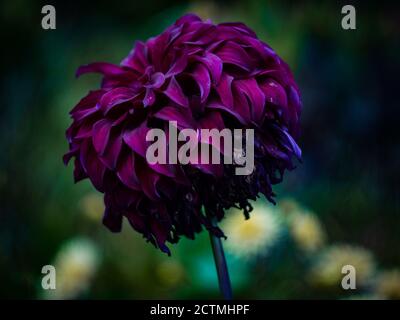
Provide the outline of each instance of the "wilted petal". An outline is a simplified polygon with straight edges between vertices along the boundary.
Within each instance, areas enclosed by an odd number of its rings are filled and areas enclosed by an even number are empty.
[[[291,151],[292,151],[295,156],[299,159],[301,159],[301,150],[295,141],[292,137],[286,130],[281,128],[276,125],[274,125],[275,130],[277,130],[280,134],[279,136],[281,144],[285,147]]]
[[[151,221],[150,226],[151,224],[151,230],[156,239],[157,244],[160,249],[164,252],[170,255],[170,251],[166,245],[165,244],[166,241],[169,233],[168,229],[161,223],[156,219],[153,218]]]
[[[136,211],[136,210],[131,209],[126,213],[126,217],[133,228],[139,232],[144,233],[142,234],[147,234],[148,232],[145,221],[145,217],[142,217],[144,216]]]

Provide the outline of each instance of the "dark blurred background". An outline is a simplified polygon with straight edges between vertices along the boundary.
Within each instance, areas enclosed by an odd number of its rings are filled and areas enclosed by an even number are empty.
[[[0,3],[2,47],[0,126],[0,298],[138,299],[143,298],[215,298],[219,296],[208,236],[204,232],[195,241],[185,240],[173,247],[171,259],[161,253],[126,226],[121,234],[112,234],[101,225],[102,198],[87,181],[73,185],[72,166],[65,168],[60,158],[68,148],[64,133],[70,122],[68,112],[87,91],[99,85],[100,77],[92,74],[75,80],[74,73],[78,66],[94,61],[120,62],[130,50],[135,40],[144,40],[160,32],[184,13],[192,12],[216,22],[241,21],[247,24],[291,66],[301,89],[303,104],[301,145],[304,157],[297,170],[287,174],[284,183],[276,188],[278,205],[274,208],[262,199],[257,202],[253,218],[237,225],[235,212],[226,221],[226,250],[236,298],[262,299],[275,298],[400,298],[400,171],[399,120],[400,7],[395,1],[353,2],[357,13],[357,30],[342,30],[341,25],[343,2],[296,2],[252,0],[242,1],[178,1],[174,0],[120,1],[51,1],[5,0]],[[357,290],[343,290],[340,286],[342,264],[353,264],[357,271]],[[55,264],[57,272],[57,290],[47,291],[41,288],[42,265]],[[41,9],[47,3],[56,7],[57,30],[43,30]]]

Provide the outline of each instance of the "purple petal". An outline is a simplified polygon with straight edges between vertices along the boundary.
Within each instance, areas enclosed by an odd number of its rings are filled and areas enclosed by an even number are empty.
[[[143,103],[144,107],[147,107],[153,105],[156,99],[156,96],[153,89],[147,88],[146,91],[145,98],[144,96]]]
[[[147,123],[145,120],[140,126],[133,129],[125,129],[124,133],[123,134],[123,139],[126,144],[134,151],[138,154],[145,158],[148,145],[148,141],[147,143],[146,138],[147,133],[150,129],[147,127]]]
[[[161,109],[156,114],[155,112],[154,117],[167,121],[176,121],[179,129],[191,128],[195,128],[196,126],[189,109],[178,108],[176,107],[168,106]]]
[[[122,139],[121,137],[118,133],[115,137],[108,139],[110,140],[105,150],[104,155],[100,156],[100,160],[111,170],[115,170],[122,146]]]
[[[202,103],[207,99],[210,92],[211,85],[211,81],[209,72],[207,68],[202,64],[198,63],[191,74],[198,85],[200,90],[201,103]]]
[[[72,115],[72,118],[76,121],[80,121],[90,116],[91,115],[95,114],[98,110],[97,106],[94,106],[94,107],[87,109],[75,111]]]
[[[221,80],[217,86],[216,89],[220,97],[222,103],[227,107],[233,107],[233,98],[231,85],[232,83],[233,77],[228,75],[225,73],[223,73],[221,79]]]
[[[103,223],[110,231],[115,232],[120,232],[122,228],[122,216],[119,212],[115,210],[111,210],[110,208],[106,208],[103,217]]]
[[[124,185],[134,190],[141,190],[139,180],[136,173],[135,164],[135,157],[133,152],[130,152],[122,159],[117,171],[117,175]]]
[[[249,71],[253,68],[252,64],[252,60],[250,56],[246,52],[243,47],[234,42],[230,41],[223,46],[216,53],[221,60],[225,63],[232,64],[237,66],[245,70],[245,71]]]
[[[89,110],[95,107],[98,102],[106,91],[102,89],[100,90],[90,91],[86,96],[79,101],[79,102],[70,112],[71,115],[75,114],[76,112]]]
[[[270,79],[260,84],[260,87],[264,93],[266,100],[267,103],[271,103],[279,106],[285,108],[287,105],[287,96],[285,91],[283,87],[276,81],[272,79]]]
[[[250,36],[244,36],[243,39],[244,40],[248,43],[251,48],[255,50],[263,61],[266,62],[273,62],[273,65],[275,65],[277,60],[277,56],[275,52],[269,46],[258,39]]]
[[[148,198],[152,200],[159,200],[160,196],[157,190],[156,185],[160,178],[160,176],[150,169],[145,163],[141,162],[139,165],[138,171],[137,171],[141,187],[143,191]]]
[[[200,160],[198,161],[199,163],[197,164],[190,164],[194,167],[197,168],[201,171],[207,174],[217,177],[221,177],[223,173],[223,165],[221,164],[204,164],[200,163]]]
[[[207,67],[212,77],[213,83],[218,84],[220,80],[222,74],[222,70],[223,64],[221,59],[216,55],[210,52],[206,52],[204,56],[202,57],[197,56],[193,56],[193,59],[202,63]]]
[[[221,102],[217,100],[212,100],[207,106],[207,108],[211,109],[215,109],[222,110],[230,114],[236,118],[240,123],[245,125],[249,123],[249,121],[248,117],[243,117],[241,113],[237,110],[231,107],[227,106]]]
[[[167,164],[161,164],[157,163],[155,164],[149,164],[149,167],[154,171],[162,175],[169,177],[175,177],[175,171],[173,165]]]
[[[143,73],[145,69],[148,64],[147,55],[147,48],[146,48],[144,43],[140,41],[137,41],[134,47],[127,57],[121,62],[121,65],[126,66],[130,68],[135,70],[140,73]]]
[[[167,88],[164,92],[165,96],[166,95],[173,101],[180,105],[187,107],[188,105],[188,99],[184,94],[179,84],[176,80],[175,77],[171,77],[170,83],[169,84]]]
[[[256,38],[256,36],[255,32],[248,27],[243,23],[237,22],[229,22],[225,23],[222,23],[218,24],[218,27],[226,27],[226,29],[228,29],[232,28],[238,31],[243,34]]]
[[[145,85],[146,88],[154,88],[158,89],[159,88],[163,85],[165,81],[165,77],[163,73],[159,72],[156,72],[151,75],[151,76],[149,84]]]
[[[301,154],[302,154],[301,150],[295,141],[292,137],[286,130],[274,125],[274,128],[281,133],[281,141],[286,148],[292,151],[295,156],[300,160],[301,158]]]
[[[181,73],[186,68],[188,61],[188,59],[187,54],[183,54],[174,62],[172,66],[168,71],[165,76],[167,78],[169,78],[176,75],[177,74]]]
[[[91,145],[90,140],[85,140],[81,147],[80,157],[80,161],[84,170],[88,176],[95,188],[101,192],[104,192],[103,181],[106,168],[99,160],[94,149]]]
[[[126,74],[126,70],[125,70],[121,67],[117,65],[105,62],[97,62],[85,65],[79,67],[76,73],[76,76],[79,77],[83,74],[90,73],[100,73],[106,76],[115,76],[119,75]]]
[[[74,139],[83,139],[91,137],[93,132],[93,126],[92,121],[82,121],[82,122],[79,127],[78,131],[77,131],[75,136]]]
[[[107,145],[109,139],[110,131],[112,124],[109,120],[105,119],[102,119],[94,124],[93,129],[93,138],[92,136],[93,144],[95,149],[98,154],[103,154]]]
[[[265,133],[261,136],[262,144],[266,151],[267,151],[269,155],[277,159],[282,159],[286,161],[290,160],[288,154],[282,151],[281,151],[277,145],[275,140]]]
[[[163,69],[163,65],[165,61],[166,54],[166,50],[169,43],[170,36],[170,32],[167,30],[157,36],[149,39],[146,43],[146,44],[148,51],[149,58],[155,70],[160,71],[166,71],[164,70]]]
[[[190,29],[194,31],[187,30],[189,31],[179,39],[179,43],[183,42],[181,43],[188,45],[199,46],[203,46],[208,44],[214,41],[215,36],[216,26],[212,24],[208,23],[201,22],[197,22],[190,25]]]
[[[138,95],[137,91],[130,88],[123,87],[119,87],[109,91],[105,94],[103,96],[100,101],[100,106],[102,110],[105,115],[115,106],[132,100],[133,99],[138,96]]]
[[[223,120],[220,112],[213,111],[209,111],[207,115],[199,120],[199,128],[204,129],[217,129],[221,132],[225,127],[224,122]],[[201,143],[204,143],[212,145],[212,147],[216,148],[221,153],[224,149],[224,139],[219,139],[220,144],[218,147],[218,144],[217,139],[213,139],[210,137],[207,141],[205,136],[204,135],[200,135],[200,139]]]
[[[187,14],[176,20],[175,25],[177,26],[182,25],[186,23],[188,24],[191,23],[198,21],[203,21],[197,15],[193,14]]]
[[[225,128],[224,122],[220,112],[213,111],[209,111],[207,114],[198,120],[199,126],[199,128],[204,129],[217,129],[221,131]]]
[[[296,137],[298,137],[300,133],[299,124],[299,119],[302,107],[302,106],[298,91],[294,86],[290,86],[288,97],[288,100],[290,108],[290,118],[291,120],[290,127],[292,134]]]
[[[238,80],[234,81],[234,85],[236,88],[247,96],[251,103],[252,119],[256,122],[261,122],[262,120],[265,108],[265,97],[263,93],[258,85],[257,81],[253,77],[248,79]]]
[[[79,147],[80,146],[76,145],[63,156],[63,161],[64,165],[68,165],[68,164],[72,157],[74,157],[78,154],[79,148]]]
[[[156,239],[157,245],[161,250],[169,255],[171,254],[169,249],[168,248],[165,244],[166,241],[169,233],[169,230],[159,221],[153,218],[151,221],[150,226],[151,224],[151,230],[153,234]]]
[[[82,180],[87,178],[88,176],[85,171],[83,167],[79,158],[77,156],[74,161],[74,170],[73,174],[74,178],[74,182],[76,183]]]

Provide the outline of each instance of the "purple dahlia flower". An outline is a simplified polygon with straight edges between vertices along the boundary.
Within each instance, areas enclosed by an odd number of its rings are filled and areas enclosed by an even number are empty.
[[[293,168],[293,157],[300,158],[301,152],[295,141],[299,134],[299,119],[301,108],[298,88],[286,63],[266,44],[259,40],[254,32],[242,23],[222,23],[217,25],[193,15],[185,15],[159,35],[144,42],[137,42],[131,52],[119,65],[103,62],[94,63],[80,67],[76,76],[92,72],[103,74],[101,88],[88,93],[70,112],[73,122],[66,132],[70,151],[63,157],[66,164],[74,157],[74,176],[76,182],[88,177],[98,191],[104,193],[105,209],[103,223],[113,232],[120,232],[123,217],[127,218],[131,226],[162,251],[169,253],[166,242],[176,243],[182,235],[193,239],[196,233],[205,228],[218,237],[224,236],[222,231],[211,222],[215,219],[219,221],[223,218],[225,209],[232,207],[242,208],[247,219],[252,208],[248,201],[253,200],[262,192],[272,203],[274,195],[271,186],[281,181],[284,171]],[[145,157],[147,145],[146,134],[152,128],[162,128],[168,131],[168,121],[177,121],[178,130],[185,128],[254,129],[254,169],[251,175],[239,176],[234,174],[234,164],[185,165],[177,164],[150,164]]]

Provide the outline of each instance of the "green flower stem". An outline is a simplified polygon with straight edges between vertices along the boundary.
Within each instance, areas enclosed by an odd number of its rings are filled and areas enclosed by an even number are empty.
[[[232,292],[230,280],[227,265],[221,240],[219,237],[217,237],[210,232],[210,237],[215,263],[218,276],[219,286],[221,292],[225,300],[232,300]]]

